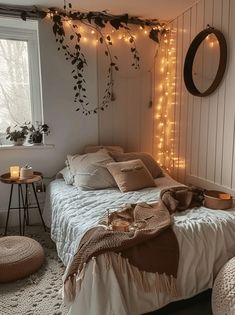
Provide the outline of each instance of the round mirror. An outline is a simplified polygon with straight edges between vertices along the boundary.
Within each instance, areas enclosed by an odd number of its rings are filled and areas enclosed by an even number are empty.
[[[217,87],[220,83],[223,77],[226,68],[227,54],[227,48],[226,41],[222,33],[219,31],[210,27],[201,32],[195,37],[190,46],[185,59],[184,70],[184,79],[187,90],[192,94],[196,96],[207,96],[214,92]]]

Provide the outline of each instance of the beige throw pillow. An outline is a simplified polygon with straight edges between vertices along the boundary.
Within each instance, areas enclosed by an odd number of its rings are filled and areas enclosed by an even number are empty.
[[[116,162],[107,164],[108,169],[113,176],[119,188],[123,192],[125,192],[137,190],[149,187],[154,187],[156,185],[150,173],[144,164],[140,159],[130,161],[122,162]]]
[[[109,152],[113,152],[122,153],[124,152],[123,148],[119,146],[113,146],[97,145],[86,145],[84,149],[84,153],[93,153],[98,151],[102,149],[104,149]]]
[[[112,176],[107,169],[106,165],[109,163],[114,161],[105,150],[101,150],[94,153],[90,153],[82,155],[68,155],[67,158],[69,163],[69,167],[74,177],[74,185],[81,188],[86,189],[101,189],[113,187],[116,187],[116,184]]]
[[[136,159],[140,159],[145,165],[151,174],[153,178],[157,178],[163,176],[163,175],[162,171],[160,167],[151,155],[147,153],[143,152],[134,152],[126,153],[110,152],[110,154],[115,161],[119,162],[128,161]]]

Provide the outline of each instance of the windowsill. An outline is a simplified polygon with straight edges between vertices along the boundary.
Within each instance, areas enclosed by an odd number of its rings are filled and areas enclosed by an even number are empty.
[[[0,150],[26,150],[31,149],[29,150],[40,149],[52,149],[56,146],[53,144],[47,144],[33,145],[29,145],[31,144],[27,145],[18,146],[10,145],[0,145]]]

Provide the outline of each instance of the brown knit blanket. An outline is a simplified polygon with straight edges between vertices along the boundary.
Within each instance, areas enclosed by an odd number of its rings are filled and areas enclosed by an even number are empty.
[[[73,301],[76,294],[75,276],[85,270],[85,263],[89,262],[92,258],[104,253],[111,252],[121,253],[124,258],[127,258],[130,264],[138,268],[138,270],[156,273],[165,277],[170,277],[167,281],[174,285],[172,279],[177,277],[177,273],[179,258],[179,246],[175,235],[171,227],[171,220],[170,213],[176,211],[177,207],[181,210],[189,208],[193,200],[194,193],[186,187],[174,187],[176,188],[166,189],[160,193],[162,200],[154,204],[141,203],[130,206],[121,211],[117,211],[111,214],[110,221],[120,218],[129,222],[134,227],[128,232],[120,232],[110,230],[104,227],[106,223],[103,218],[97,226],[86,232],[81,240],[77,253],[75,255],[72,263],[68,269],[64,283],[64,290],[67,297],[67,301]],[[139,223],[139,228],[134,226]],[[164,290],[170,292],[173,290]]]

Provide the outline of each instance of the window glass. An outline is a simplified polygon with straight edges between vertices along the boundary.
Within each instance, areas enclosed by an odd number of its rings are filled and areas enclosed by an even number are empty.
[[[6,139],[6,128],[10,126],[13,127],[26,122],[36,124],[36,122],[43,123],[42,104],[41,85],[39,48],[38,21],[30,20],[25,21],[15,18],[0,18],[0,145],[13,144]]]
[[[0,39],[0,133],[5,133],[7,127],[21,124],[25,122],[32,122],[32,109],[30,91],[29,60],[28,55],[28,46],[27,41],[3,39]]]

